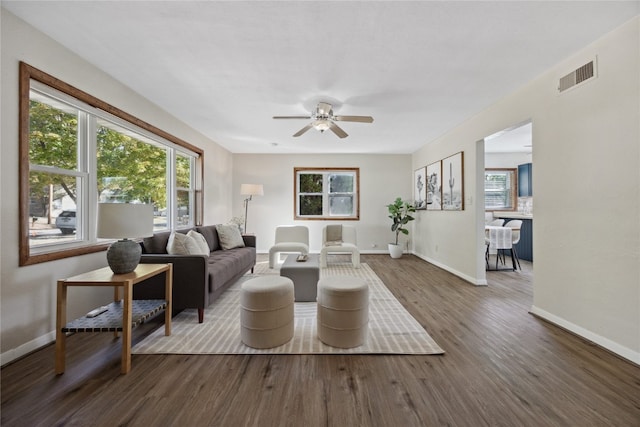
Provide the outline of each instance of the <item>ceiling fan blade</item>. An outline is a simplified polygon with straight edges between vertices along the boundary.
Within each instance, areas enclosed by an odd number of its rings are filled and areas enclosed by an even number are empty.
[[[273,116],[273,119],[311,119],[311,116]]]
[[[306,132],[313,127],[313,123],[311,123],[306,126],[293,135],[293,137],[298,137],[305,133]]]
[[[334,123],[331,121],[329,121],[329,127],[338,137],[343,138],[347,137],[348,135],[346,132]]]
[[[358,122],[365,123],[371,123],[374,121],[373,117],[369,116],[357,116],[341,115],[340,116],[336,116],[335,115],[334,120],[339,121]]]

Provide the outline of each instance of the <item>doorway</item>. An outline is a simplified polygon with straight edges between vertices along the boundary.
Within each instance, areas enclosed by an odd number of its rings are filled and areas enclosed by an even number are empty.
[[[505,225],[512,221],[521,221],[518,241],[515,245],[521,268],[518,272],[528,276],[527,280],[532,280],[533,272],[533,221],[534,201],[532,180],[533,170],[533,128],[531,120],[527,120],[484,138],[484,202],[478,204],[485,218],[485,223],[495,220],[503,220]],[[480,255],[482,259],[482,264],[485,265],[485,251]]]

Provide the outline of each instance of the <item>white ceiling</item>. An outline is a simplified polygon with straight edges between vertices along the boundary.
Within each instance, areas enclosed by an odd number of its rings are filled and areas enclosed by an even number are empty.
[[[528,121],[528,123],[505,129],[484,138],[485,144],[485,153],[490,153],[494,154],[499,153],[532,153],[533,142],[532,135],[532,123]]]
[[[433,140],[639,13],[639,1],[498,2],[380,1],[51,1],[3,1],[1,5],[154,103],[234,153],[411,153]],[[374,116],[373,124],[339,123],[350,136],[342,140],[329,131],[322,134],[313,129],[297,139],[291,136],[308,122],[304,120],[273,120],[271,116],[308,114],[320,100],[333,102],[335,114]]]

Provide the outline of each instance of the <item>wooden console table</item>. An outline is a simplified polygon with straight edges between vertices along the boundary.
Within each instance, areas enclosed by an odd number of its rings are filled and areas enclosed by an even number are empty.
[[[132,328],[139,325],[160,311],[165,309],[165,336],[171,335],[172,295],[172,264],[139,264],[133,272],[125,274],[114,274],[110,268],[106,267],[69,278],[57,281],[56,337],[55,358],[55,374],[62,374],[65,370],[65,358],[66,336],[67,332],[114,332],[116,337],[122,331],[122,342],[121,373],[126,374],[131,370],[131,336]],[[67,288],[71,286],[114,286],[114,302],[108,305],[108,311],[93,318],[82,317],[67,323],[66,318]],[[165,271],[165,300],[133,300],[133,286],[140,282]],[[120,299],[120,288],[124,290],[123,300]]]

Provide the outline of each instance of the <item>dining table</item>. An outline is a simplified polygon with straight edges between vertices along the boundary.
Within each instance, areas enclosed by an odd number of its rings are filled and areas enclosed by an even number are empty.
[[[513,250],[512,235],[513,229],[509,227],[485,225],[485,230],[486,242],[488,242],[485,254],[486,268],[487,271],[516,271],[516,263]],[[512,263],[512,268],[498,268],[498,263],[501,254],[504,265],[504,251],[510,250],[510,252]],[[496,264],[494,269],[491,269],[489,263],[489,255],[491,250],[496,250]]]

